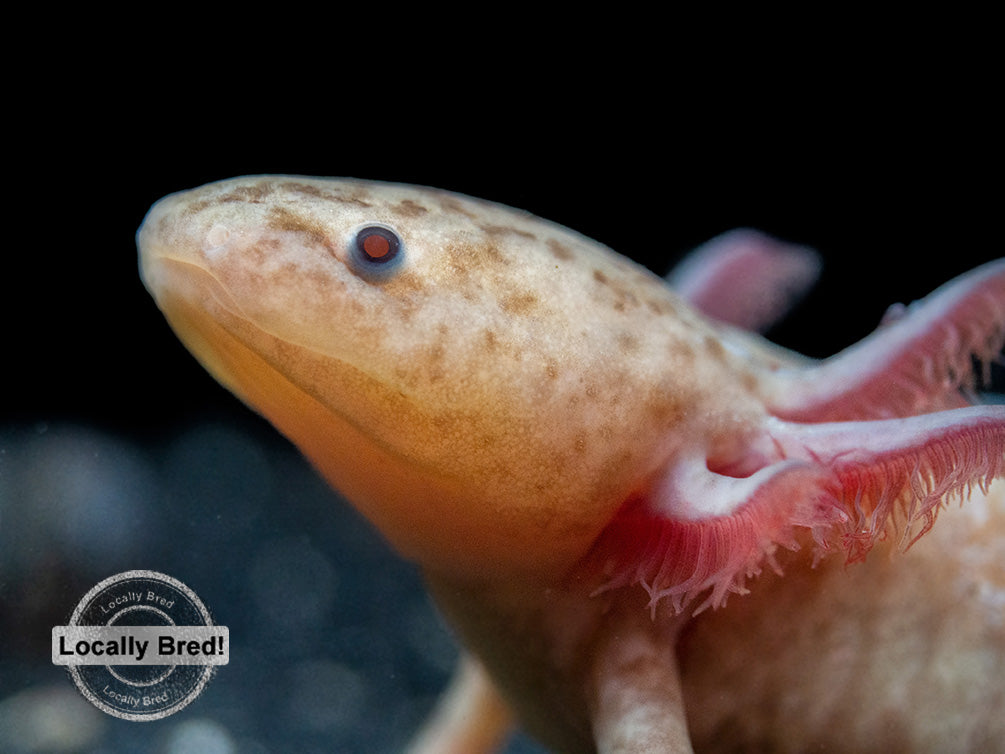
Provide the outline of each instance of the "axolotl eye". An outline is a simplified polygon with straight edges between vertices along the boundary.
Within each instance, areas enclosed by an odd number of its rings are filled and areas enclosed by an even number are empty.
[[[359,228],[351,242],[351,258],[356,271],[363,277],[374,279],[384,279],[400,267],[404,257],[404,244],[396,232],[387,226],[372,224]]]

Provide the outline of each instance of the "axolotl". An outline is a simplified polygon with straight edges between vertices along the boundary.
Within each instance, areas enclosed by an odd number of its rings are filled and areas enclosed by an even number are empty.
[[[873,335],[830,358],[814,361],[750,332],[783,312],[786,292],[813,277],[813,254],[751,233],[733,234],[699,251],[675,279],[676,286],[578,233],[512,208],[436,189],[354,180],[259,176],[230,179],[169,196],[154,204],[138,233],[142,278],[177,335],[217,379],[274,424],[421,571],[436,602],[466,648],[456,677],[410,751],[474,753],[494,751],[515,722],[556,752],[799,751],[957,751],[1005,747],[1005,495],[995,479],[1005,473],[1005,406],[983,404],[973,388],[1005,342],[1005,260],[991,261],[909,306],[893,307]]]

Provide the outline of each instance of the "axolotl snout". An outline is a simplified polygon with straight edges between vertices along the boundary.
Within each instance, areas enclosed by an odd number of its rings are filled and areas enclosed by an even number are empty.
[[[668,752],[696,746],[745,745],[740,725],[724,740],[721,727],[744,716],[720,699],[751,706],[732,679],[747,661],[765,694],[799,698],[811,709],[820,688],[790,675],[796,660],[779,660],[777,673],[763,670],[774,605],[788,604],[788,625],[815,625],[833,609],[837,625],[873,626],[883,592],[857,601],[872,610],[842,607],[856,572],[891,566],[869,550],[907,544],[930,528],[945,501],[979,486],[984,513],[1005,533],[1005,515],[990,483],[1005,469],[1005,407],[969,404],[973,358],[994,359],[1005,341],[1005,263],[992,262],[952,282],[906,311],[896,311],[874,336],[822,363],[805,359],[740,328],[763,323],[764,305],[793,281],[812,278],[813,255],[751,235],[734,235],[699,253],[672,290],[667,282],[573,231],[510,208],[434,189],[361,181],[264,176],[228,180],[167,197],[154,205],[138,234],[142,278],[179,337],[216,378],[276,425],[403,555],[419,563],[436,598],[471,653],[439,712],[414,745],[414,751],[491,751],[512,715],[557,752]],[[858,740],[837,730],[854,706],[810,727],[802,718],[779,741]],[[999,673],[985,684],[1001,700],[1005,666],[999,633],[961,639],[961,650],[979,643]],[[1005,548],[999,536],[986,544],[985,583],[1003,589]],[[763,743],[776,735],[765,711],[752,705],[750,735]],[[967,539],[975,525],[962,517],[930,533]],[[834,575],[832,550],[865,563]],[[817,600],[800,612],[801,596],[824,586],[835,602]],[[897,727],[912,742],[914,714],[907,709]]]

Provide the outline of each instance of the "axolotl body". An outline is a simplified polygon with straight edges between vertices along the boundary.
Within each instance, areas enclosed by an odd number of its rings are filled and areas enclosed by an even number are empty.
[[[469,651],[440,708],[413,744],[412,752],[487,752],[497,747],[514,719],[556,752],[663,752],[697,750],[935,750],[944,745],[1002,743],[1005,673],[1005,500],[994,479],[1005,471],[1005,408],[973,400],[973,362],[994,359],[1005,341],[1005,262],[989,262],[908,308],[894,309],[874,335],[828,360],[808,360],[746,331],[782,314],[785,290],[813,278],[813,255],[749,233],[732,234],[698,253],[670,287],[666,281],[573,231],[511,208],[435,189],[362,181],[261,175],[228,180],[167,197],[153,206],[138,234],[143,279],[178,336],[215,377],[282,431],[403,555],[419,563],[433,596]],[[948,500],[969,497],[968,505],[941,512]]]

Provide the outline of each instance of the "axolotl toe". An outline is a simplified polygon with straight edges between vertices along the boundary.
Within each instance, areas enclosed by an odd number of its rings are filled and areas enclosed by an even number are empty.
[[[1005,260],[989,262],[908,307],[895,308],[871,337],[829,359],[816,362],[776,346],[752,332],[784,313],[791,291],[807,286],[818,270],[814,253],[741,230],[699,249],[670,283],[573,231],[508,207],[434,189],[363,181],[261,175],[224,181],[167,197],[152,207],[137,236],[143,280],[179,337],[214,376],[284,433],[402,554],[420,564],[431,592],[469,651],[454,682],[412,752],[488,752],[497,747],[514,721],[557,752],[789,751],[960,750],[1005,741],[1005,495],[994,480],[1005,472],[1005,406],[982,405],[974,396],[978,366],[997,357],[1005,340]]]

